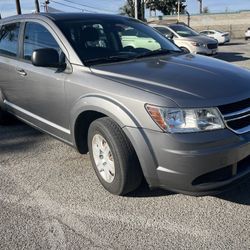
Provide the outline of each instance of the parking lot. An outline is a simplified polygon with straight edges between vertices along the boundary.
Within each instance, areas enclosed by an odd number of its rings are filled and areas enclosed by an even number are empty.
[[[215,58],[221,59],[226,61],[237,65],[243,67],[250,69],[250,41],[248,41],[237,39],[238,40],[233,40],[229,43],[221,46],[219,46],[219,51],[218,55],[215,56]]]
[[[160,190],[149,190],[144,184],[135,192],[126,197],[113,196],[102,188],[91,166],[88,155],[82,156],[70,147],[20,122],[7,127],[0,125],[0,249],[182,249],[250,249],[250,180],[245,182],[231,190],[217,196],[198,197],[192,197]],[[250,68],[250,43],[243,40],[233,40],[231,43],[220,47],[219,52],[215,57],[246,68]]]

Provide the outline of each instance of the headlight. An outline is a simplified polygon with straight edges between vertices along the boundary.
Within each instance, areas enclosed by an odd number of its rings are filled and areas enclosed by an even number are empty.
[[[166,108],[150,105],[146,105],[146,109],[151,117],[161,129],[162,129],[166,132],[173,133],[185,133],[205,131],[220,129],[225,127],[221,117],[217,109],[215,108],[208,108],[186,109],[170,108]]]
[[[197,42],[191,42],[192,45],[198,47],[206,47],[206,44],[199,42],[201,43]]]

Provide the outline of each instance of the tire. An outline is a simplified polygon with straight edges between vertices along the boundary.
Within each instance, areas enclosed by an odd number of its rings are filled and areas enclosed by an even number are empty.
[[[137,157],[132,145],[118,124],[108,117],[103,117],[92,122],[89,128],[88,135],[88,144],[91,162],[94,169],[99,180],[105,189],[111,193],[117,195],[124,195],[138,188],[142,180],[142,173],[138,158]],[[105,163],[100,164],[101,161]]]
[[[179,47],[186,53],[191,53],[189,49],[185,47]]]

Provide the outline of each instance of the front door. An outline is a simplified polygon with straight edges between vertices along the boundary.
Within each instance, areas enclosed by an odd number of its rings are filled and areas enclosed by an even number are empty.
[[[34,22],[28,22],[25,24],[22,48],[21,59],[16,69],[19,74],[19,78],[23,79],[16,84],[16,89],[20,89],[20,98],[14,103],[10,103],[10,106],[18,112],[19,116],[29,122],[53,134],[63,138],[70,133],[69,131],[66,113],[64,112],[65,108],[65,96],[64,87],[65,73],[55,68],[36,67],[31,62],[31,57],[34,50],[44,48],[52,48],[57,50],[59,54],[62,54],[60,47],[51,33],[43,24]]]

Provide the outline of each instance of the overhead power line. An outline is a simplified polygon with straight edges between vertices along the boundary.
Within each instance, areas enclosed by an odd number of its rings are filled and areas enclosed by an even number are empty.
[[[50,2],[63,6],[78,10],[83,11],[81,12],[86,12],[84,11],[89,12],[96,13],[96,12],[89,10],[73,6],[63,3],[55,1],[56,0],[50,0]]]
[[[83,4],[77,3],[73,1],[69,0],[62,0],[63,2],[55,0],[50,0],[51,3],[53,3],[63,6],[68,7],[73,9],[83,11],[81,12],[86,12],[97,13],[101,11],[109,12],[112,13],[116,13],[109,10],[98,8]],[[72,5],[72,4],[84,7],[84,8],[79,7],[75,6]],[[66,2],[67,3],[63,3],[65,2]],[[91,9],[93,10],[88,10]],[[95,10],[97,11],[94,11]]]
[[[80,3],[78,3],[74,1],[70,0],[61,0],[63,1],[74,4],[80,6],[96,10],[104,11],[108,12],[115,13],[114,11],[110,11],[110,10],[103,8],[96,7]]]

